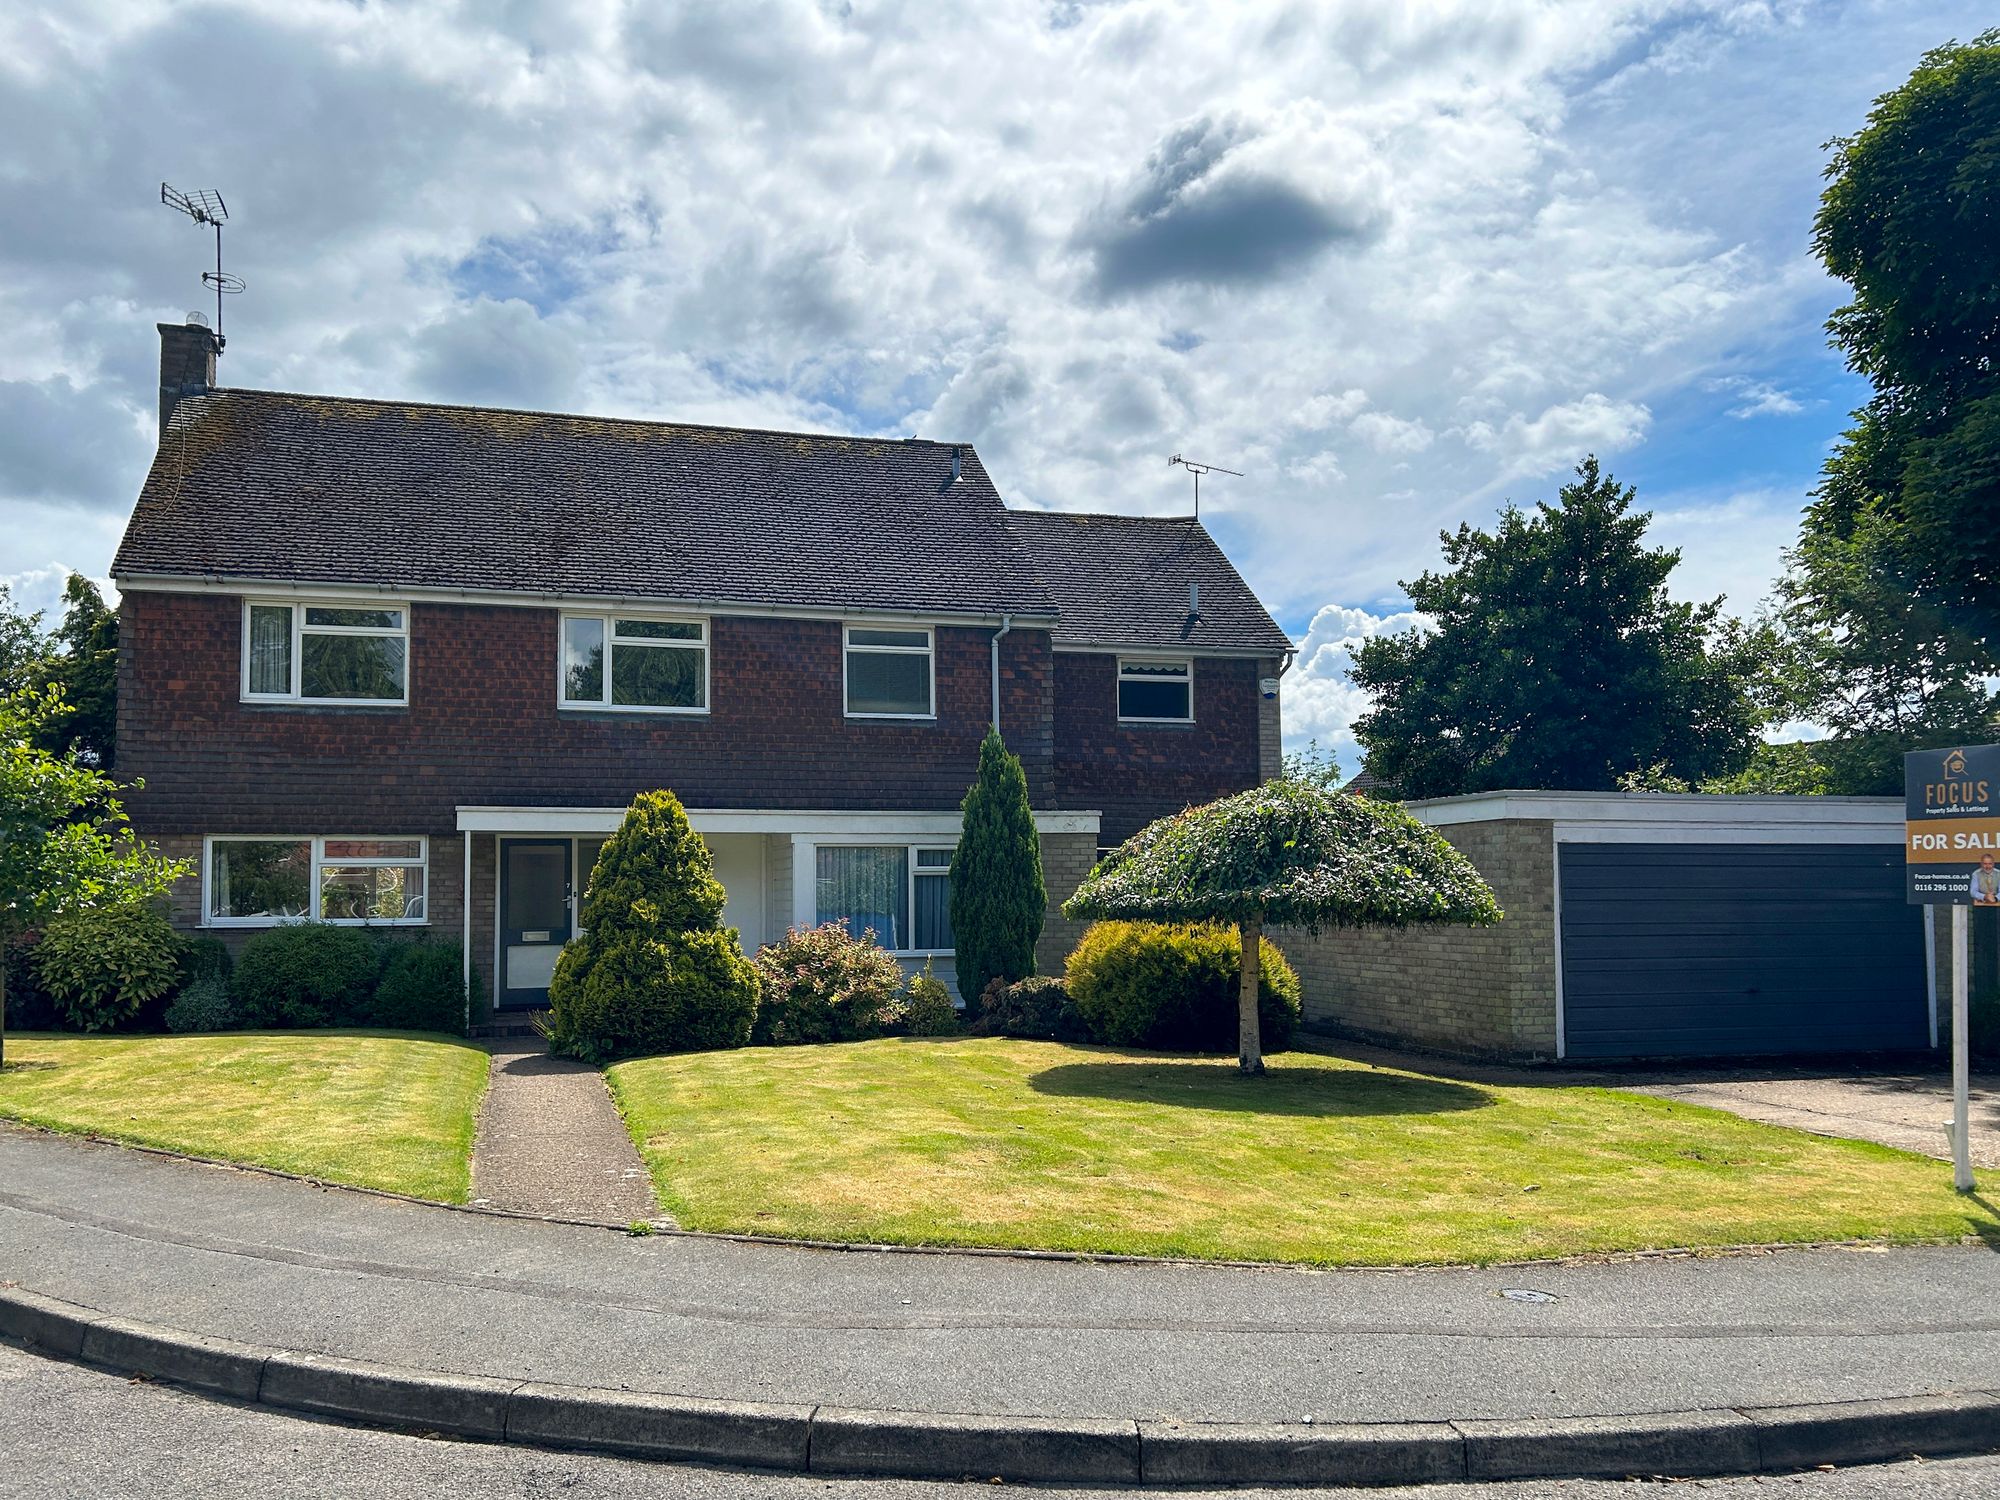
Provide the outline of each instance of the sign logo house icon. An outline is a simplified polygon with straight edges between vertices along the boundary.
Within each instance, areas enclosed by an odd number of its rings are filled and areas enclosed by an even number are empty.
[[[1967,758],[1963,749],[1954,749],[1947,753],[1943,761],[1942,769],[1945,776],[1956,777],[1964,775],[1967,765]]]

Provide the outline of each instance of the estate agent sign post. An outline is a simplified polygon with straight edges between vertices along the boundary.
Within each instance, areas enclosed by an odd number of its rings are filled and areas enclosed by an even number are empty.
[[[1952,1026],[1954,1113],[1952,1139],[1955,1185],[1961,1193],[1974,1188],[1969,1153],[1969,906],[2000,906],[2000,746],[1988,745],[1906,754],[1906,880],[1910,903],[1952,907]]]

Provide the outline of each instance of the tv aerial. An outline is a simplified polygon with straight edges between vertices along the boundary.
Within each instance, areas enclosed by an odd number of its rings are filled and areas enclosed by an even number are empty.
[[[1200,478],[1205,474],[1218,473],[1235,477],[1244,477],[1241,472],[1187,459],[1182,454],[1174,454],[1169,459],[1170,466],[1183,466],[1194,478],[1194,518],[1199,521],[1200,491]]]
[[[223,296],[244,292],[245,284],[242,279],[223,270],[222,247],[222,229],[230,216],[220,191],[200,190],[189,193],[178,190],[162,181],[160,202],[186,215],[199,227],[213,227],[215,243],[215,270],[202,272],[201,283],[216,295],[215,335],[218,350],[226,343],[222,331]]]

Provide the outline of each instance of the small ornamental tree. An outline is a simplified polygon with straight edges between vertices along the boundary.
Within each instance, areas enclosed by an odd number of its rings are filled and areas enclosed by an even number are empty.
[[[1063,906],[1070,918],[1170,922],[1225,922],[1237,925],[1242,953],[1239,978],[1239,1058],[1243,1073],[1263,1072],[1258,1006],[1261,931],[1268,922],[1317,933],[1326,928],[1454,923],[1489,926],[1502,916],[1491,890],[1464,855],[1397,805],[1355,797],[1284,779],[1152,823],[1104,859]]]
[[[757,1006],[758,980],[734,930],[720,926],[725,895],[706,845],[692,829],[676,796],[658,790],[635,798],[618,832],[602,847],[581,907],[582,934],[563,950],[550,986],[549,1034],[552,1050],[600,1063],[624,1056],[742,1046],[748,1041]]]
[[[39,747],[43,736],[67,711],[59,691],[15,693],[0,699],[0,944],[62,916],[93,907],[121,906],[154,899],[191,866],[166,859],[133,836],[117,796],[118,783],[82,762],[75,750],[58,754]],[[0,1065],[4,1065],[5,969],[0,964]]]
[[[982,744],[977,779],[964,798],[962,834],[950,866],[951,917],[958,982],[963,996],[978,997],[995,978],[1011,983],[1035,974],[1035,949],[1044,922],[1047,901],[1038,838],[1021,761],[1006,748],[997,730],[989,730]]]

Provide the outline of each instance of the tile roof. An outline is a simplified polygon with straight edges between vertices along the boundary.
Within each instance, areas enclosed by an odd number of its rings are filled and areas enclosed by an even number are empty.
[[[1016,511],[1009,513],[1016,534],[1055,598],[1059,619],[1053,635],[1057,645],[1256,650],[1278,655],[1293,646],[1197,519]],[[1189,583],[1199,583],[1199,618],[1189,619]]]
[[[182,401],[161,444],[114,562],[113,574],[207,575],[280,581],[517,591],[884,611],[1053,614],[1049,593],[1013,537],[1003,503],[972,449],[963,447],[962,481],[950,482],[952,444],[853,438],[223,389]]]
[[[396,588],[520,592],[773,607],[1055,617],[1058,644],[1286,651],[1291,644],[1198,522],[1170,519],[1008,511],[972,447],[960,444],[962,481],[950,483],[953,445],[228,389],[182,400],[153,462],[112,567],[115,578],[165,575]],[[1200,582],[1200,619],[1188,621],[1188,581]]]

